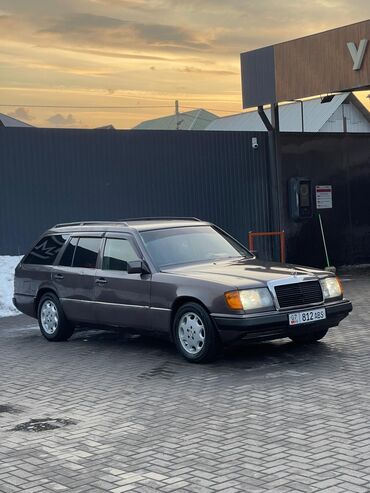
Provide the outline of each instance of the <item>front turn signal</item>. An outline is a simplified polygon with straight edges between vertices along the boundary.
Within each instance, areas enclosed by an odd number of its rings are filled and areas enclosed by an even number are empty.
[[[243,307],[239,291],[231,291],[225,293],[225,299],[227,304],[230,309],[235,310],[243,310]]]

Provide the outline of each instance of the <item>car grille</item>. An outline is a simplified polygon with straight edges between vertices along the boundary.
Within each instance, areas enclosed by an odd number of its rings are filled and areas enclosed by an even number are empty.
[[[319,281],[308,281],[310,282],[305,282],[281,285],[275,286],[275,291],[280,308],[300,306],[323,302],[323,296],[321,287]]]

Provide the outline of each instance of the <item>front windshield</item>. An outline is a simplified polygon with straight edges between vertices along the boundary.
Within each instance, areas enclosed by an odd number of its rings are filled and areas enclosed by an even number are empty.
[[[197,262],[207,262],[231,258],[252,257],[249,251],[244,248],[231,238],[223,234],[210,226],[198,226],[196,227],[187,227],[164,229],[142,232],[141,235],[148,251],[153,260],[159,268]]]

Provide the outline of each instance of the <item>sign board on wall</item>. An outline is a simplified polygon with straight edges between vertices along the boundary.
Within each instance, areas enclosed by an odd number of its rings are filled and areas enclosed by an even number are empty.
[[[370,19],[354,24],[293,40],[261,48],[241,54],[241,67],[243,102],[245,108],[336,92],[366,89],[370,87]]]
[[[333,207],[332,198],[332,186],[330,185],[318,185],[315,187],[316,193],[316,208],[319,209],[330,209]]]

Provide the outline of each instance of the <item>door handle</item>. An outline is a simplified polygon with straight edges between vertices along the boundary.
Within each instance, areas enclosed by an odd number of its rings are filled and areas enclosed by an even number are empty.
[[[98,278],[100,279],[96,279],[95,282],[96,284],[101,285],[107,284],[107,280],[103,278]]]
[[[55,274],[54,277],[55,280],[60,280],[64,279],[64,276],[61,274]]]

